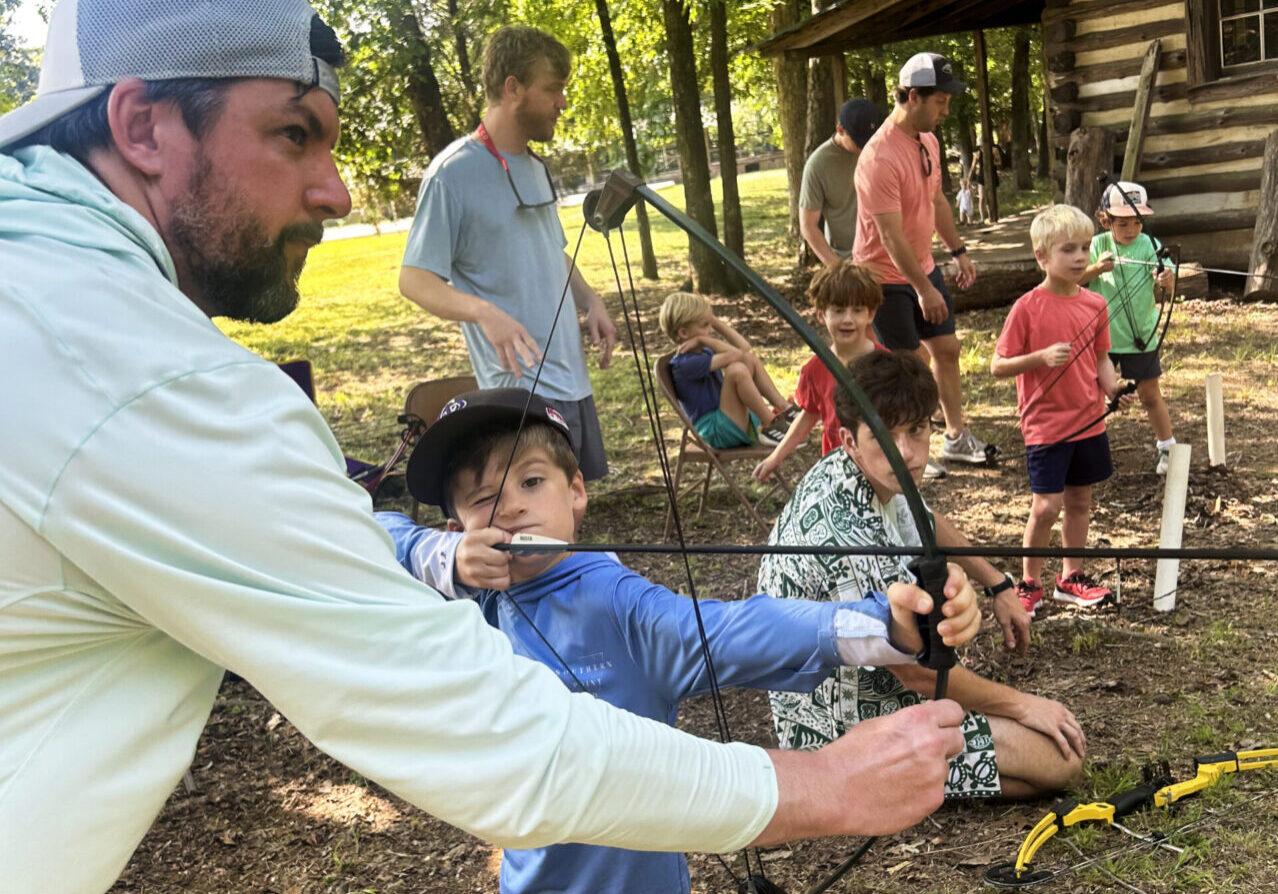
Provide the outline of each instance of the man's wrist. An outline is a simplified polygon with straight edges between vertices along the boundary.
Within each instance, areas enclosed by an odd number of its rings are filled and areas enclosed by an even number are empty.
[[[957,259],[968,252],[968,248],[965,244],[961,243],[958,246],[950,250],[950,257],[953,259]]]
[[[1014,581],[1011,575],[1005,573],[1002,580],[995,584],[984,587],[984,594],[987,598],[992,600],[1001,593],[1010,590],[1014,587]]]

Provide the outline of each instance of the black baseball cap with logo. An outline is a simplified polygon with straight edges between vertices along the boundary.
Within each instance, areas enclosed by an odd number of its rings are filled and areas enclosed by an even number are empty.
[[[429,426],[412,452],[407,468],[407,485],[412,496],[420,502],[446,510],[444,491],[450,458],[496,427],[515,429],[526,413],[525,429],[532,424],[544,424],[563,435],[575,455],[579,452],[570,428],[560,412],[537,395],[521,388],[499,388],[472,391],[454,397],[443,407],[435,421]]]

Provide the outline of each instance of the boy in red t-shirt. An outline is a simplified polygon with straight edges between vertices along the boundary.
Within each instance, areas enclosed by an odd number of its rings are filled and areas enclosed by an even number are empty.
[[[857,265],[848,259],[841,259],[834,265],[823,267],[812,279],[808,292],[819,317],[829,332],[832,350],[841,362],[846,364],[853,359],[878,347],[869,334],[871,323],[882,300],[881,288],[866,268]],[[754,468],[753,477],[759,481],[766,481],[788,456],[805,441],[818,421],[823,427],[822,456],[840,446],[839,423],[835,413],[833,391],[835,379],[818,357],[812,357],[801,369],[793,403],[802,410],[772,453]]]
[[[1106,299],[1077,285],[1088,266],[1093,224],[1086,214],[1070,205],[1053,205],[1036,216],[1031,225],[1031,239],[1036,259],[1047,275],[1042,284],[1017,300],[1007,317],[990,366],[994,377],[1015,377],[1033,501],[1023,541],[1026,547],[1046,546],[1063,508],[1062,545],[1067,548],[1085,546],[1089,523],[1092,485],[1107,479],[1113,470],[1104,418],[1106,400],[1122,390],[1108,352],[1110,345]],[[1084,606],[1100,605],[1112,597],[1111,592],[1084,574],[1081,559],[1064,558],[1064,574],[1058,577],[1053,599]],[[1044,592],[1038,581],[1043,559],[1026,556],[1018,594],[1028,613],[1033,615]]]

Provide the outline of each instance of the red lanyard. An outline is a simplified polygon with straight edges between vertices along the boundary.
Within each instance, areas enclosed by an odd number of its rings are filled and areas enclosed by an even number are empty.
[[[509,167],[504,157],[497,149],[483,122],[480,122],[472,137],[481,143],[498,161],[506,172],[510,173]],[[526,152],[533,158],[545,165],[545,161],[530,148],[526,148]]]

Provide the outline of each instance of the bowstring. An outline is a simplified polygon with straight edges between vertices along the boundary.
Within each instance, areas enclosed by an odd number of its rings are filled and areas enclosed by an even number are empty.
[[[584,220],[568,268],[564,287],[561,293],[541,357],[522,410],[509,455],[494,499],[487,526],[492,527],[509,472],[517,453],[519,443],[528,415],[532,397],[541,377],[560,316],[567,296],[571,288],[572,276],[576,269],[577,258],[586,230]],[[558,652],[516,599],[506,590],[500,592],[524,620],[571,678],[582,693],[588,691],[569,664]],[[518,364],[518,355],[513,360]]]
[[[660,417],[657,390],[628,252],[623,225],[617,228],[631,300],[628,306],[610,235],[607,231],[603,232],[621,307],[650,430],[653,437],[664,487],[666,491],[696,621],[701,651],[706,670],[717,729],[721,740],[726,743],[732,741],[729,721],[710,647],[693,575],[670,465],[668,450]],[[750,848],[742,850],[747,875],[750,871]],[[737,885],[738,880],[727,863],[720,858],[721,863]],[[756,854],[759,875],[764,878],[763,859]]]

